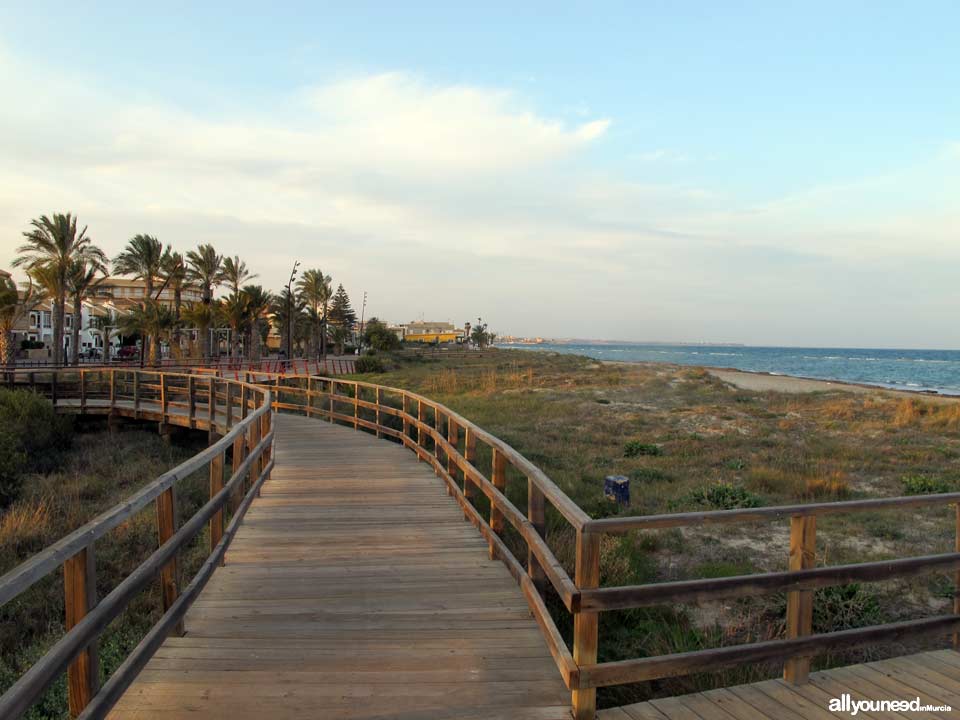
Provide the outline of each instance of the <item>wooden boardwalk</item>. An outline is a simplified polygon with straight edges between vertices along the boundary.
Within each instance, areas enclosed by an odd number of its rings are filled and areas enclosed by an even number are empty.
[[[951,706],[952,711],[926,712],[860,711],[855,715],[866,719],[955,718],[960,712],[960,654],[950,650],[943,650],[811,673],[807,684],[797,685],[775,680],[662,699],[600,711],[598,720],[821,720],[853,717],[850,711],[829,712],[830,700],[847,694],[856,701],[902,700],[911,701],[919,697],[921,704],[938,707]]]
[[[353,430],[302,417],[277,415],[276,463],[272,476],[246,516],[225,560],[186,616],[186,636],[167,639],[111,713],[114,719],[222,718],[228,720],[263,718],[483,718],[568,720],[571,700],[520,590],[502,563],[488,559],[488,544],[468,522],[432,470],[404,448]]]

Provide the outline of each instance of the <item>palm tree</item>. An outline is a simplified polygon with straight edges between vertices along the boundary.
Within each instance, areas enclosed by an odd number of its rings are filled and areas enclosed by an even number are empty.
[[[249,326],[250,343],[247,357],[252,361],[257,362],[261,360],[262,350],[266,335],[269,331],[269,325],[265,319],[265,315],[269,312],[274,299],[272,294],[258,285],[247,285],[242,288],[241,292],[247,299],[247,308],[250,319]]]
[[[212,305],[213,289],[224,281],[223,264],[223,259],[210,244],[202,244],[194,251],[189,251],[186,256],[188,267],[188,278],[202,289],[202,303],[207,306]],[[210,355],[209,340],[209,329],[213,321],[213,312],[199,315],[207,322],[205,326],[195,325],[200,331],[200,347],[204,359],[209,359]]]
[[[230,355],[232,359],[237,360],[240,354],[240,341],[249,326],[250,321],[248,297],[244,294],[238,292],[219,301],[217,305],[220,315],[231,330]]]
[[[105,263],[106,257],[87,234],[87,226],[78,231],[76,218],[69,213],[63,214],[55,213],[51,218],[45,215],[31,221],[32,229],[23,233],[27,242],[17,249],[18,256],[12,264],[17,267],[23,266],[35,279],[34,271],[46,266],[42,274],[51,283],[45,289],[53,300],[54,365],[63,364],[64,317],[67,287],[67,277],[72,261],[83,259]]]
[[[209,338],[209,330],[216,320],[216,306],[211,304],[205,304],[201,302],[189,302],[182,308],[181,317],[185,326],[196,329],[197,335],[197,341],[201,349],[201,356],[206,358],[207,345]]]
[[[73,304],[73,316],[71,340],[72,354],[72,365],[77,366],[80,360],[80,334],[82,319],[82,304],[89,296],[94,288],[101,283],[106,276],[106,267],[102,264],[94,261],[78,260],[72,263],[67,280],[67,288]]]
[[[285,287],[281,294],[274,297],[270,310],[274,324],[280,332],[281,338],[281,348],[287,347],[287,339],[290,329],[294,329],[292,340],[297,338],[297,330],[303,323],[305,305],[297,294],[291,294]],[[290,344],[292,354],[293,343]]]
[[[14,329],[25,316],[36,307],[42,298],[42,292],[30,280],[22,297],[15,283],[9,276],[0,276],[0,361],[5,366],[12,366],[14,362]]]
[[[153,293],[154,281],[160,274],[164,251],[162,243],[156,238],[145,234],[138,234],[129,240],[125,249],[113,261],[114,271],[121,275],[129,275],[137,279],[142,279],[145,284],[144,300],[153,300]],[[150,335],[150,357],[155,358],[158,352],[159,344],[159,339]]]
[[[222,274],[223,280],[234,296],[239,295],[242,284],[249,280],[256,278],[257,274],[251,274],[246,265],[237,255],[232,258],[228,257],[223,258]]]
[[[310,310],[311,328],[311,346],[310,351],[312,355],[318,354],[318,345],[322,347],[325,355],[325,339],[327,314],[332,293],[331,276],[325,275],[318,269],[309,269],[304,272],[296,285],[300,298]]]
[[[130,312],[122,317],[120,321],[121,332],[126,335],[138,333],[143,337],[147,336],[159,339],[165,333],[173,327],[173,313],[168,307],[153,299],[147,299],[132,308]],[[149,364],[156,364],[157,360],[156,347],[152,342],[148,359]]]
[[[183,289],[187,282],[187,267],[181,252],[172,252],[169,245],[164,253],[161,263],[161,275],[166,286],[170,287],[173,293],[173,307],[175,324],[172,345],[179,358],[180,348],[182,296]]]

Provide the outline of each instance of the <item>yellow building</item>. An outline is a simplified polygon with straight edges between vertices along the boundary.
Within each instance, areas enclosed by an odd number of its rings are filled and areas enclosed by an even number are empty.
[[[451,322],[424,322],[409,322],[403,326],[403,338],[406,342],[427,343],[425,344],[462,342],[465,336],[464,329],[455,327]]]

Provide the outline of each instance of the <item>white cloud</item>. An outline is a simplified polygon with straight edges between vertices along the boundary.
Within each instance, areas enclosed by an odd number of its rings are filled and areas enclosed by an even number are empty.
[[[0,266],[8,265],[27,221],[41,212],[71,210],[79,214],[99,243],[112,255],[136,232],[150,232],[182,248],[208,241],[256,266],[265,285],[280,287],[294,259],[324,268],[355,293],[372,289],[370,312],[401,321],[423,313],[462,321],[481,314],[503,331],[561,335],[763,341],[770,338],[769,315],[778,312],[777,327],[812,314],[823,318],[848,287],[820,283],[811,298],[795,291],[771,300],[771,291],[808,284],[811,269],[841,275],[879,246],[886,257],[944,255],[955,242],[956,213],[946,199],[921,212],[896,196],[899,187],[929,183],[930,169],[806,192],[759,205],[719,187],[690,184],[638,184],[601,168],[590,149],[606,141],[611,120],[588,116],[571,123],[537,111],[515,92],[467,85],[441,85],[401,72],[348,77],[222,117],[190,111],[146,94],[124,95],[62,69],[52,72],[5,54],[0,47],[0,85],[4,90],[4,113],[0,114]],[[681,151],[662,149],[649,152],[648,161],[696,163]],[[757,336],[742,336],[751,316],[757,318]],[[945,199],[956,188],[956,176],[943,189]],[[863,287],[865,304],[874,288],[868,283]],[[917,288],[926,281],[913,270]]]

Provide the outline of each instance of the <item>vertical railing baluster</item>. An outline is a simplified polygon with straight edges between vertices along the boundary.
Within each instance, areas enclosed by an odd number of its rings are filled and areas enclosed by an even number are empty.
[[[580,590],[598,588],[600,576],[600,535],[577,530],[575,584]],[[595,664],[597,660],[598,644],[599,616],[597,612],[577,610],[574,615],[573,656],[575,663],[579,666]],[[594,720],[596,713],[596,688],[579,689],[574,687],[571,694],[573,715],[574,720]]]
[[[790,571],[809,569],[815,567],[816,515],[796,515],[791,517],[791,524],[789,566]],[[813,597],[813,590],[798,590],[787,593],[787,638],[791,639],[810,635],[812,631]],[[784,666],[784,680],[794,684],[804,684],[809,676],[810,657],[796,657],[787,660]]]
[[[376,415],[376,437],[379,438],[382,436],[381,429],[381,412],[380,408],[382,403],[382,391],[379,386],[375,389]]]
[[[211,499],[219,493],[224,487],[223,477],[224,459],[224,453],[217,453],[211,461],[209,467],[209,495]],[[211,554],[222,538],[224,529],[224,513],[222,508],[215,512],[209,521],[210,550]],[[224,560],[221,559],[221,566]]]
[[[491,482],[501,493],[506,494],[506,458],[496,447],[492,447],[492,456]],[[490,518],[490,526],[493,532],[499,534],[503,531],[505,519],[503,513],[499,510],[495,499],[491,499]],[[490,559],[495,559],[495,544],[491,541],[489,545],[489,553]]]
[[[540,537],[545,539],[546,531],[546,518],[545,514],[546,508],[545,495],[532,479],[528,477],[528,519]],[[528,544],[527,561],[528,574],[542,596],[546,593],[546,576],[539,561]]]
[[[65,627],[68,632],[87,615],[97,605],[94,546],[90,545],[64,561]],[[68,701],[70,716],[76,718],[91,700],[98,690],[99,680],[98,642],[94,641],[78,654],[69,665],[67,671]]]
[[[358,429],[359,425],[358,421],[359,417],[359,384],[355,382],[353,385],[354,391],[353,395],[354,405],[354,415],[353,426],[355,430]]]
[[[171,486],[157,496],[156,503],[158,530],[158,544],[161,546],[171,539],[178,529],[178,516],[175,487]],[[168,610],[176,600],[179,595],[179,550],[160,571],[160,584],[164,611]],[[184,634],[182,619],[172,632],[179,637]]]

